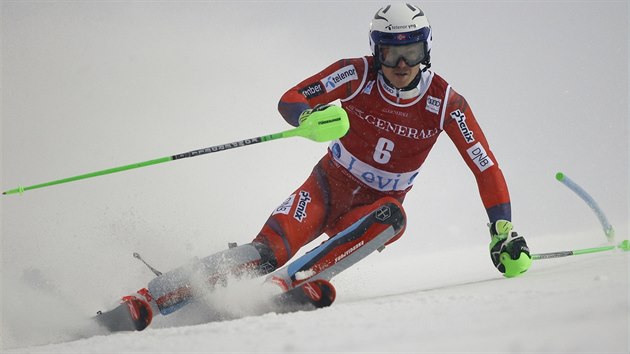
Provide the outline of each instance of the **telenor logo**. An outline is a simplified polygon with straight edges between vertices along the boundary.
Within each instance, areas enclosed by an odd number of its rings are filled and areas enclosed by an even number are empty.
[[[338,86],[353,80],[358,80],[358,76],[355,68],[352,64],[338,70],[320,81],[324,86],[327,92],[331,91],[338,87]]]

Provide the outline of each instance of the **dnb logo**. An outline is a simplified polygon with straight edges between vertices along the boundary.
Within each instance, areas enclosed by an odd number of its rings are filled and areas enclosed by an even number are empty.
[[[288,215],[291,208],[292,208],[295,198],[296,194],[293,194],[283,202],[280,206],[276,208],[272,214],[273,215],[279,214],[283,214]]]
[[[482,172],[491,167],[495,165],[493,161],[485,150],[483,146],[479,142],[471,147],[472,148],[467,149],[467,153],[471,159],[479,169]]]

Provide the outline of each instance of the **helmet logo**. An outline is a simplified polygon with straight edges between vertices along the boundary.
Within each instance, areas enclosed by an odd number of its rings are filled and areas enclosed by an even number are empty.
[[[404,40],[405,40],[406,37],[405,34],[401,34],[403,33],[399,34],[398,33],[397,40],[401,41]]]
[[[391,24],[385,27],[386,29],[392,31],[390,30],[408,29],[416,28],[417,27],[416,24],[400,25],[393,25]]]

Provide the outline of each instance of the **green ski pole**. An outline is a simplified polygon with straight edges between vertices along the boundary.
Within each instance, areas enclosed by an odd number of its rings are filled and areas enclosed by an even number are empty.
[[[560,182],[577,194],[592,210],[596,215],[610,243],[614,243],[614,229],[608,221],[603,211],[591,196],[581,187],[562,172],[558,172],[555,177]],[[532,260],[537,260],[563,257],[610,251],[618,249],[625,251],[630,251],[630,241],[626,239],[621,242],[617,245],[609,244],[611,245],[576,250],[562,251],[538,254],[532,254],[531,256]]]
[[[299,127],[278,133],[233,142],[190,151],[174,155],[107,169],[84,174],[25,187],[22,186],[3,192],[3,195],[21,194],[26,191],[81,180],[129,170],[163,163],[171,161],[213,153],[289,137],[300,136],[318,142],[322,142],[329,141],[343,137],[349,129],[349,123],[347,114],[340,106],[330,106],[330,107],[302,123]]]
[[[576,255],[580,255],[600,252],[611,251],[617,249],[624,251],[630,251],[630,243],[628,240],[624,240],[616,246],[612,245],[608,246],[597,247],[575,250],[554,252],[538,254],[532,254],[531,256],[532,260],[537,260],[554,258],[558,258]]]

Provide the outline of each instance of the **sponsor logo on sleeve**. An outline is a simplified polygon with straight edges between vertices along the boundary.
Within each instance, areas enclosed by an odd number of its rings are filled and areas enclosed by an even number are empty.
[[[294,218],[300,222],[301,222],[306,219],[307,215],[306,211],[309,203],[310,203],[312,199],[311,200],[310,194],[306,191],[300,191],[299,194],[299,201],[298,201],[296,209],[294,213]]]
[[[494,162],[492,160],[488,155],[484,148],[480,142],[478,142],[467,150],[468,155],[477,166],[480,170],[482,172],[491,167],[494,166]]]
[[[474,133],[469,129],[466,123],[466,118],[464,113],[458,109],[450,113],[450,115],[456,122],[460,131],[465,139],[467,143],[471,143],[475,141],[474,137]]]
[[[310,99],[320,95],[324,93],[324,88],[321,82],[315,82],[302,89],[299,91],[305,98]]]
[[[276,208],[272,214],[273,215],[279,214],[283,214],[288,215],[293,205],[295,198],[295,194],[293,194],[283,202],[280,206]]]
[[[427,98],[426,105],[426,110],[433,113],[438,114],[442,101],[442,100],[429,95]]]
[[[354,65],[348,65],[336,71],[330,75],[320,81],[324,86],[327,93],[335,89],[339,86],[353,80],[358,80],[357,72]]]

